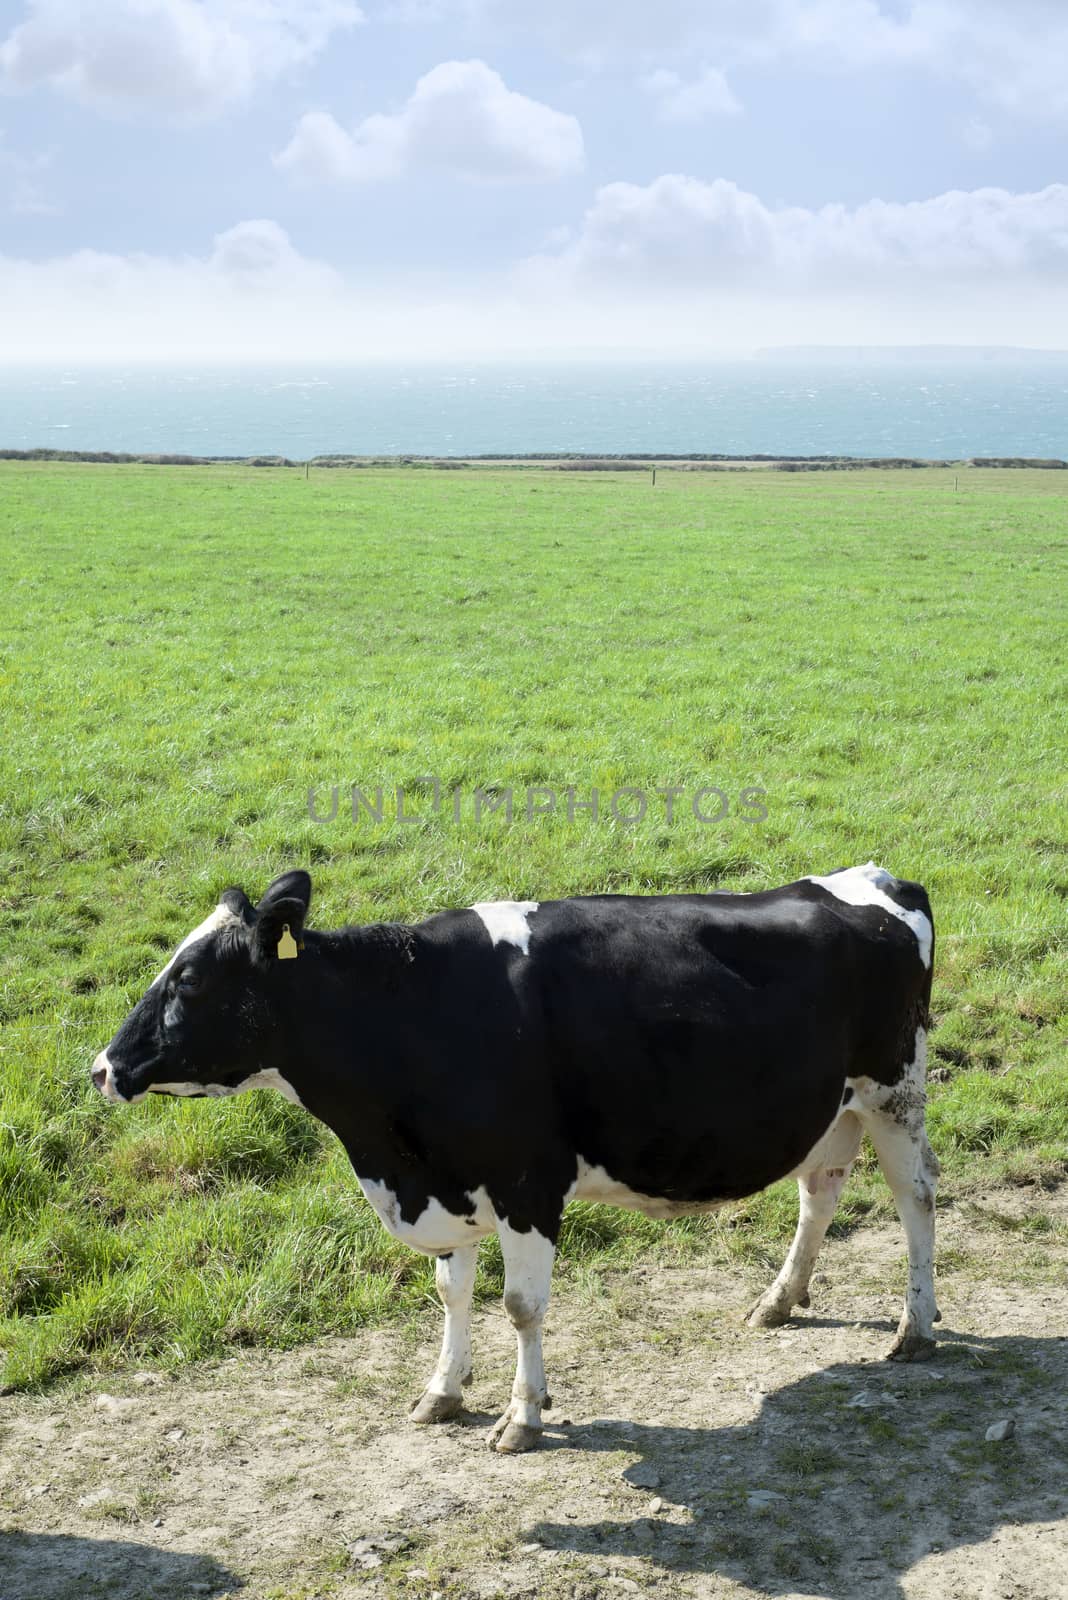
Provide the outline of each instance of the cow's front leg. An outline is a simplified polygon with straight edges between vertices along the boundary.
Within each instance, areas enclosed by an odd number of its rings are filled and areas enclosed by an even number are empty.
[[[541,1341],[542,1324],[549,1299],[555,1243],[532,1228],[524,1233],[515,1231],[502,1221],[498,1228],[505,1268],[504,1307],[515,1329],[517,1340],[517,1364],[511,1403],[490,1434],[489,1446],[503,1452],[521,1452],[535,1447],[542,1430],[541,1410],[551,1404],[546,1388]]]
[[[474,1243],[438,1257],[435,1266],[436,1287],[445,1311],[443,1338],[438,1362],[425,1390],[411,1412],[411,1420],[421,1424],[442,1422],[454,1416],[462,1407],[462,1387],[470,1382],[472,1374],[470,1315],[476,1268],[478,1244]]]

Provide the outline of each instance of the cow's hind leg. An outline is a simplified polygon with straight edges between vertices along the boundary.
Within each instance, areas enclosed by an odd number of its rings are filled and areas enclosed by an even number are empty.
[[[488,1439],[491,1447],[503,1452],[521,1452],[536,1446],[542,1429],[541,1410],[551,1404],[546,1388],[541,1341],[542,1324],[549,1299],[555,1244],[532,1228],[524,1233],[515,1231],[502,1221],[498,1227],[505,1269],[504,1307],[515,1329],[517,1341],[517,1366],[510,1405],[495,1425]]]
[[[895,1339],[887,1354],[889,1359],[906,1361],[926,1358],[934,1349],[933,1322],[938,1320],[934,1284],[935,1189],[939,1166],[925,1134],[922,1105],[917,1116],[887,1109],[872,1112],[866,1125],[882,1169],[891,1188],[906,1235],[908,1254],[908,1282],[904,1307]]]
[[[760,1328],[776,1327],[787,1321],[794,1306],[808,1307],[808,1288],[814,1265],[855,1159],[862,1135],[860,1123],[849,1111],[840,1117],[824,1150],[819,1146],[814,1154],[822,1158],[798,1177],[800,1205],[797,1230],[783,1267],[775,1280],[751,1309],[748,1320],[750,1326]]]
[[[436,1368],[424,1392],[412,1410],[411,1419],[418,1423],[442,1422],[454,1416],[462,1407],[462,1387],[471,1381],[472,1371],[470,1313],[475,1278],[478,1244],[474,1243],[438,1257],[435,1266],[436,1287],[445,1309],[445,1320],[441,1350]]]

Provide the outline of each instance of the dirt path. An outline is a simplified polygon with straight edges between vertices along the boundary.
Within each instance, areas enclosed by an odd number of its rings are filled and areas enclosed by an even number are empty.
[[[491,1455],[483,1441],[510,1388],[512,1338],[502,1312],[479,1316],[470,1414],[459,1422],[417,1430],[403,1420],[434,1360],[438,1326],[431,1313],[416,1332],[376,1331],[275,1357],[258,1352],[171,1379],[129,1372],[76,1395],[0,1398],[0,1600],[184,1600],[241,1593],[245,1600],[348,1600],[354,1596],[450,1596],[797,1596],[855,1600],[1064,1600],[1068,1575],[1068,1192],[1000,1195],[941,1218],[941,1346],[932,1361],[906,1368],[882,1362],[903,1283],[902,1238],[896,1226],[867,1228],[827,1247],[809,1313],[777,1333],[748,1332],[740,1315],[762,1283],[748,1270],[644,1269],[557,1298],[548,1323],[547,1358],[555,1400],[542,1449],[524,1458]],[[1013,1232],[1014,1217],[1045,1215],[1048,1232]],[[988,1427],[1011,1421],[1010,1437],[987,1442]]]

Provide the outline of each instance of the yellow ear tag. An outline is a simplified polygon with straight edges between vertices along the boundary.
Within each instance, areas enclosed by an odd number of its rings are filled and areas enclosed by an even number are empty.
[[[290,931],[289,924],[284,924],[277,948],[277,956],[279,960],[296,959],[298,954],[298,946]]]

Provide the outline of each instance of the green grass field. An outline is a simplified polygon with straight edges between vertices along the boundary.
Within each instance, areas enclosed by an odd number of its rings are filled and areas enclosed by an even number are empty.
[[[242,1341],[282,1344],[410,1312],[431,1294],[430,1265],[387,1238],[361,1198],[336,1141],[303,1113],[263,1091],[227,1103],[152,1101],[123,1112],[91,1092],[88,1067],[175,944],[234,882],[256,896],[282,867],[311,866],[317,924],[404,918],[495,897],[762,887],[871,858],[929,886],[938,924],[931,1127],[950,1193],[1003,1180],[1056,1181],[1068,1172],[1068,793],[1065,789],[1068,475],[1026,470],[941,472],[775,473],[632,473],[331,471],[4,464],[0,470],[0,690],[4,709],[0,817],[0,1333],[8,1385],[31,1386],[90,1362],[182,1362]],[[572,1208],[562,1273],[592,1274],[641,1250],[778,1259],[795,1215],[792,1183],[725,1215],[666,1226],[602,1208]],[[634,827],[587,814],[472,818],[475,787],[566,789],[718,785],[733,801],[721,824],[701,825],[684,806],[669,825],[660,799]],[[394,789],[429,773],[463,794],[462,810],[408,824],[351,821],[346,787]],[[890,1202],[869,1161],[852,1183],[841,1226]],[[742,821],[733,800],[746,786],[765,789],[766,821]],[[333,783],[343,788],[336,820],[308,817],[309,787],[327,812]],[[500,1288],[494,1241],[483,1252],[482,1291]]]

